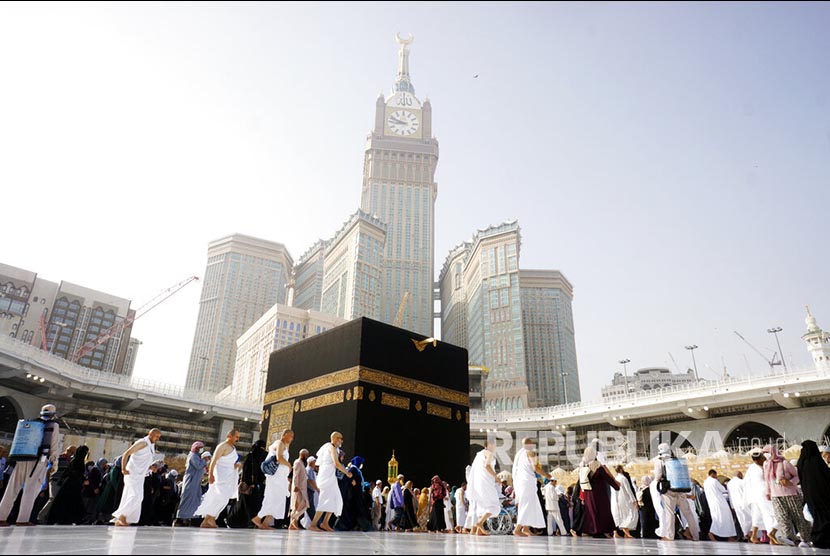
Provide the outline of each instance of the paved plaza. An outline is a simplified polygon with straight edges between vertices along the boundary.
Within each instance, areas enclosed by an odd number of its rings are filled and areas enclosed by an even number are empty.
[[[0,529],[0,554],[177,554],[481,554],[745,554],[750,555],[793,554],[830,554],[830,550],[802,549],[740,543],[725,543],[676,541],[671,543],[652,540],[640,540],[544,537],[518,538],[511,536],[471,537],[467,535],[442,535],[418,533],[324,533],[227,529],[217,530],[202,530],[194,528],[147,527],[118,528],[99,526],[41,526],[37,527]]]

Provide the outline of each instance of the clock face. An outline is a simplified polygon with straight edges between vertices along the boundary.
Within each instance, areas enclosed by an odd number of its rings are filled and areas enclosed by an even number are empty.
[[[408,110],[397,110],[389,114],[387,121],[388,127],[394,134],[402,136],[409,136],[414,134],[418,131],[420,123],[416,115]]]

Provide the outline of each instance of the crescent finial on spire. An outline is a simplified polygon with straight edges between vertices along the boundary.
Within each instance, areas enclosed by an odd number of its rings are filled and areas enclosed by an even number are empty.
[[[412,43],[414,40],[414,36],[411,32],[409,33],[408,34],[408,38],[406,39],[401,38],[400,33],[396,31],[396,40],[400,45],[405,47]]]
[[[409,70],[409,51],[408,47],[414,40],[414,34],[408,33],[408,38],[402,38],[400,32],[396,32],[395,36],[400,48],[398,55],[398,69],[396,81],[393,92],[405,91],[414,94],[414,88],[412,85]]]

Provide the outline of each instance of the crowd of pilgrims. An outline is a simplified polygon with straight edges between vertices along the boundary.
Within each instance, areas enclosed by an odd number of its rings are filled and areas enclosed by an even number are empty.
[[[68,446],[57,459],[56,469],[46,478],[29,519],[20,519],[17,503],[5,521],[44,524],[109,524],[118,520],[125,480],[121,459],[135,455],[132,465],[148,465],[135,516],[125,524],[310,530],[432,532],[486,535],[493,531],[492,518],[508,515],[516,537],[545,535],[737,541],[830,548],[830,450],[811,441],[804,442],[798,462],[787,461],[773,445],[751,451],[753,463],[730,479],[711,469],[703,485],[693,479],[690,493],[659,490],[665,461],[673,457],[668,445],[661,444],[653,473],[636,481],[620,466],[610,469],[593,444],[586,449],[575,484],[564,486],[541,468],[529,438],[515,456],[511,475],[497,474],[493,444],[480,451],[466,471],[467,482],[452,487],[435,475],[429,485],[417,488],[401,474],[391,486],[380,481],[367,482],[362,473],[363,457],[348,458],[342,449],[342,436],[338,433],[312,457],[307,449],[300,450],[292,464],[288,456],[294,432],[286,431],[269,447],[260,439],[243,459],[236,452],[237,431],[232,431],[215,452],[228,464],[211,466],[212,455],[201,441],[193,443],[183,476],[160,460],[147,459],[138,464],[141,448],[152,456],[158,436],[151,433],[114,461],[92,460],[87,446]],[[13,468],[0,450],[0,496],[8,483]],[[210,485],[221,481],[224,472],[234,490],[217,497]],[[277,462],[276,472],[266,475],[264,463],[269,457]]]

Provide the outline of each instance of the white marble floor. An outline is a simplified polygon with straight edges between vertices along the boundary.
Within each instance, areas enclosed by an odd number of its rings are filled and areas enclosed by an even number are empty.
[[[517,538],[511,536],[471,537],[467,535],[440,535],[405,533],[324,533],[227,529],[217,530],[202,530],[193,528],[133,527],[126,529],[102,526],[38,526],[23,528],[0,528],[0,554],[144,554],[151,555],[174,554],[403,554],[560,554],[740,554],[755,555],[798,554],[830,554],[830,551],[767,546],[742,543],[725,543],[676,541],[671,543],[659,541],[640,540],[543,537]]]

